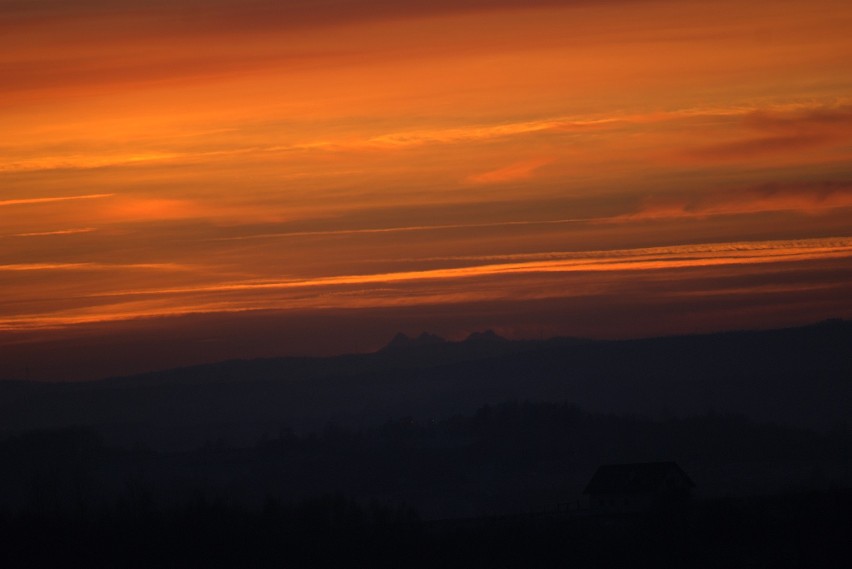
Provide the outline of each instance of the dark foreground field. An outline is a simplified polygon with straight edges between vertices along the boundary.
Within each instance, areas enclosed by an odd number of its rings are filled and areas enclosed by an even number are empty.
[[[837,490],[793,493],[757,498],[729,498],[694,502],[677,508],[623,516],[604,516],[546,513],[447,521],[422,522],[409,510],[359,504],[341,497],[324,497],[289,506],[271,502],[261,511],[253,513],[202,500],[189,500],[183,507],[164,510],[150,508],[143,499],[103,511],[79,513],[73,516],[23,515],[2,518],[0,564],[4,567],[295,567],[715,567],[847,567],[852,539],[852,493]]]
[[[852,458],[852,438],[843,430],[821,433],[750,422],[743,417],[711,415],[687,419],[656,420],[584,413],[571,405],[508,403],[481,408],[477,414],[423,425],[408,419],[357,432],[335,427],[315,435],[285,433],[244,448],[211,445],[188,452],[169,453],[143,448],[110,447],[93,431],[80,428],[26,433],[0,442],[0,567],[496,567],[845,567],[852,542],[852,501],[848,473]],[[678,459],[696,482],[692,500],[634,514],[598,514],[582,505],[582,489],[598,464],[632,462],[650,458]]]

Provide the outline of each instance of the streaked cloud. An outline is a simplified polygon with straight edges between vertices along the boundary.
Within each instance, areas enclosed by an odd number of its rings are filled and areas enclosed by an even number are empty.
[[[430,232],[437,232],[458,229],[471,229],[498,228],[520,226],[535,226],[564,225],[595,221],[594,219],[579,219],[518,220],[513,220],[479,223],[440,224],[434,225],[419,225],[392,227],[363,228],[330,230],[309,230],[254,234],[237,236],[216,238],[215,241],[235,241],[297,237],[344,236],[394,234],[395,233]]]
[[[83,262],[81,263],[32,263],[0,264],[0,272],[46,271],[109,271],[132,270],[177,271],[194,270],[198,267],[187,266],[171,263],[105,263]]]
[[[513,257],[511,262],[487,263],[451,268],[302,279],[239,281],[170,288],[132,289],[94,294],[91,299],[100,299],[98,303],[48,314],[21,314],[0,319],[0,330],[16,330],[62,327],[132,319],[209,313],[233,313],[263,310],[343,309],[461,303],[512,298],[540,299],[572,297],[596,297],[605,294],[628,275],[681,274],[687,279],[688,271],[711,270],[731,270],[749,274],[766,265],[793,265],[852,258],[852,238],[839,238],[786,241],[721,243],[698,245],[603,251],[549,253],[549,259]],[[561,274],[607,275],[604,281],[565,289],[554,276]],[[81,266],[64,268],[82,270],[91,267]],[[51,270],[46,265],[35,270]],[[133,267],[138,268],[172,268],[168,267]]]
[[[27,160],[20,160],[0,166],[0,173],[7,172],[19,172],[53,170],[80,169],[91,169],[118,166],[136,165],[136,164],[181,158],[186,158],[186,155],[175,153],[140,153],[136,154],[118,156],[114,155],[76,155],[43,157]]]
[[[778,241],[714,243],[598,251],[558,251],[482,256],[462,256],[440,257],[422,260],[465,261],[486,263],[497,261],[517,263],[521,266],[553,266],[577,267],[579,271],[587,267],[591,270],[598,270],[594,267],[608,267],[611,261],[619,267],[623,260],[650,261],[657,262],[672,258],[678,260],[724,259],[747,258],[753,254],[755,258],[780,259],[785,256],[828,252],[846,255],[852,243],[852,238],[846,237],[785,241]],[[650,268],[642,263],[631,266],[639,269]]]
[[[489,184],[511,182],[527,179],[533,176],[537,170],[549,163],[553,160],[546,158],[538,158],[514,163],[492,170],[468,176],[465,181],[472,184]]]
[[[242,30],[289,29],[307,26],[333,26],[345,22],[354,22],[375,19],[418,17],[458,12],[526,9],[540,7],[568,7],[589,5],[591,0],[533,0],[522,2],[515,0],[411,0],[403,5],[387,0],[336,0],[324,2],[321,7],[299,0],[242,0],[176,0],[171,2],[143,0],[121,0],[110,2],[95,0],[81,0],[70,5],[66,2],[51,0],[35,2],[23,2],[15,0],[2,0],[0,10],[13,22],[20,24],[56,19],[100,17],[106,19],[132,14],[143,20],[166,20],[179,29],[224,32],[231,28]],[[607,0],[607,4],[643,3],[649,0]]]
[[[12,237],[35,237],[52,236],[73,235],[93,232],[98,230],[95,228],[74,228],[68,229],[47,231],[24,233],[13,234]]]
[[[593,123],[574,121],[567,119],[558,118],[491,125],[470,125],[459,128],[420,130],[407,132],[385,134],[373,137],[359,144],[368,147],[403,147],[439,143],[456,143],[508,137],[555,130],[564,130],[573,126],[585,126],[589,124],[607,124],[603,122],[594,121]],[[334,144],[324,143],[332,147],[346,147],[341,144]]]
[[[751,264],[852,256],[852,237],[827,239],[753,243],[746,242],[625,250],[573,253],[549,253],[548,260],[521,261],[509,263],[487,264],[443,269],[325,277],[319,278],[218,284],[200,287],[167,289],[144,291],[116,291],[114,295],[121,296],[132,294],[181,294],[197,292],[279,289],[349,285],[366,285],[407,281],[452,279],[524,273],[534,273],[604,271],[632,271],[737,264]]]
[[[805,150],[822,148],[828,146],[852,142],[852,107],[845,105],[833,107],[822,107],[799,109],[787,112],[764,110],[753,111],[745,115],[742,122],[744,132],[741,138],[688,150],[686,156],[700,160],[741,161],[748,161],[768,156],[796,153]]]
[[[812,215],[832,210],[852,207],[852,182],[826,182],[819,184],[781,184],[771,183],[734,190],[701,194],[690,199],[679,197],[648,198],[637,212],[617,216],[600,220],[604,222],[622,223],[632,221],[647,221],[684,218],[700,218],[727,215],[742,215],[771,212],[793,212]]]
[[[0,207],[47,204],[58,202],[82,200],[93,200],[113,197],[116,194],[86,194],[84,195],[58,196],[50,197],[26,198],[8,199],[0,200]]]
[[[557,298],[566,296],[598,294],[593,290],[565,290],[555,282],[543,287],[537,278],[565,273],[605,273],[609,274],[733,267],[756,267],[767,264],[808,262],[852,258],[852,238],[839,237],[830,239],[727,243],[589,252],[558,252],[525,256],[510,256],[497,263],[490,259],[460,267],[385,273],[345,275],[303,279],[267,279],[204,284],[182,287],[117,290],[91,294],[94,299],[122,298],[121,303],[105,302],[82,309],[65,309],[66,315],[21,315],[0,319],[0,329],[19,329],[28,326],[64,326],[84,323],[210,312],[233,312],[251,310],[284,310],[310,307],[326,309],[435,303],[447,304],[514,297],[527,288],[523,277],[536,278],[536,291],[524,291],[525,298]],[[82,263],[61,265],[0,266],[0,271],[99,270],[131,269],[182,270],[186,268],[167,265],[129,265],[124,267]],[[323,289],[324,293],[280,297],[277,292],[314,290]],[[434,283],[414,290],[407,288],[396,290],[395,286],[417,283]],[[476,285],[457,287],[461,283],[494,282],[495,288]],[[135,297],[151,297],[157,301],[130,301]]]

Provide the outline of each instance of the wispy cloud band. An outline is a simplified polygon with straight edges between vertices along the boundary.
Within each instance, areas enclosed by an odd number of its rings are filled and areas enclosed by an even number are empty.
[[[82,195],[60,196],[32,198],[21,198],[0,200],[0,207],[4,207],[26,205],[36,205],[68,201],[85,200],[91,200],[108,198],[115,195],[107,192],[100,194],[88,194]]]
[[[566,290],[558,283],[558,274],[576,273],[626,275],[642,272],[743,267],[747,272],[768,264],[795,263],[852,259],[852,236],[820,239],[721,243],[602,251],[556,252],[481,258],[469,257],[447,258],[451,262],[465,262],[464,266],[424,270],[279,279],[258,279],[211,283],[180,287],[156,287],[98,292],[88,296],[86,309],[70,309],[50,314],[15,315],[0,319],[0,330],[70,326],[75,324],[214,312],[234,312],[251,310],[328,309],[360,308],[391,305],[444,304],[511,298],[527,286],[517,279],[545,277],[557,279],[542,288],[537,280],[535,298],[546,298],[596,293],[584,289]],[[80,264],[44,265],[0,266],[0,270],[104,270],[106,266]],[[169,265],[130,265],[136,269],[175,269]],[[478,282],[499,284],[498,288],[467,284]],[[314,291],[290,297],[286,291]],[[91,306],[91,299],[101,303]]]

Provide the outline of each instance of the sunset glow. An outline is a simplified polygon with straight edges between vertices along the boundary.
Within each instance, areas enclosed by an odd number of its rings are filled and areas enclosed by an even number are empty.
[[[397,331],[433,331],[454,339],[487,327],[511,337],[553,334],[623,337],[803,323],[852,315],[852,9],[847,0],[714,1],[578,0],[421,1],[349,0],[315,3],[294,0],[0,1],[0,285],[0,378],[19,378],[25,366],[47,380],[66,362],[72,378],[236,357],[377,349]],[[164,344],[187,343],[185,352],[79,367],[102,354],[90,338],[148,338],[153,329]],[[32,361],[38,346],[54,346],[57,360],[40,368]],[[216,341],[213,352],[193,347]]]

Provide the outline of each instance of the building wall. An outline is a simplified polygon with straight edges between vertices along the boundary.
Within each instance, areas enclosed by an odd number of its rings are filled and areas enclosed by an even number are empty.
[[[592,510],[603,512],[626,512],[645,511],[652,508],[656,503],[656,497],[652,494],[607,494],[603,495],[594,495],[590,497],[589,505]]]

